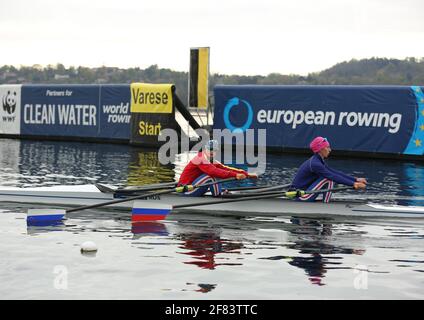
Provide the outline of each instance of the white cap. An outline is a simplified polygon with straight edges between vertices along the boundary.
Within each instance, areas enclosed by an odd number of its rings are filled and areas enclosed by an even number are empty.
[[[211,151],[217,151],[219,148],[219,144],[217,140],[210,140],[206,143],[205,148],[206,150]]]

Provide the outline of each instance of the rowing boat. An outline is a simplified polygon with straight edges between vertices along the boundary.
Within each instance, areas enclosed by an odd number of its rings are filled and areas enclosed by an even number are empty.
[[[341,200],[335,200],[329,203],[315,202],[301,202],[280,197],[225,203],[229,200],[224,197],[215,198],[207,195],[202,197],[189,197],[174,193],[170,193],[141,200],[137,200],[146,206],[165,205],[175,206],[186,204],[197,205],[177,210],[187,212],[216,213],[222,215],[261,216],[274,216],[290,214],[301,215],[328,215],[361,216],[406,217],[424,217],[424,206],[404,206],[400,205]],[[92,205],[128,196],[117,192],[116,188],[109,186],[110,192],[106,192],[93,185],[73,185],[69,186],[57,186],[28,188],[6,187],[0,187],[0,202],[11,202],[23,204],[40,205],[73,206]],[[133,201],[128,201],[107,206],[111,208],[129,209],[133,208]],[[205,205],[209,201],[219,202],[211,205]],[[258,190],[256,194],[260,194]]]

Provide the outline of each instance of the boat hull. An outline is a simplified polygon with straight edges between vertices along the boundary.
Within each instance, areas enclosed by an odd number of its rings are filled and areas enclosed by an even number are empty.
[[[297,215],[309,215],[313,216],[321,215],[366,216],[403,217],[424,217],[424,207],[388,205],[342,201],[334,201],[330,203],[314,202],[302,202],[280,198],[271,198],[209,205],[199,205],[192,207],[178,209],[177,211],[205,213],[216,213],[222,215],[260,216]],[[0,187],[0,202],[11,202],[23,204],[30,204],[33,208],[41,205],[58,206],[81,206],[98,204],[118,198],[112,193],[105,193],[100,191],[93,185],[82,185],[80,186],[63,186],[32,188],[22,188]],[[137,200],[138,206],[147,207],[158,204],[170,205],[193,204],[204,203],[210,201],[225,201],[225,198],[214,198],[209,196],[201,197],[189,197],[178,194],[167,194],[158,196],[154,196],[144,200]],[[107,206],[109,207],[130,210],[133,206],[133,201],[129,201]]]

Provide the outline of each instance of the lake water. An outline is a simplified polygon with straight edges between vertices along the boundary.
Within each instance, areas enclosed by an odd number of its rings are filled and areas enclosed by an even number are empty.
[[[424,299],[424,218],[379,218],[327,217],[305,218],[293,216],[235,218],[204,214],[171,214],[166,221],[131,227],[128,213],[108,210],[88,210],[70,215],[62,225],[47,227],[26,227],[26,205],[0,202],[0,299],[315,299]],[[24,187],[59,185],[77,185],[98,182],[123,186],[172,181],[181,170],[188,155],[179,155],[173,164],[166,166],[159,164],[157,152],[123,145],[65,142],[45,142],[24,140],[0,139],[0,185]],[[344,192],[336,196],[371,199],[378,202],[398,202],[402,204],[422,205],[424,193],[424,166],[418,163],[382,160],[337,158],[328,160],[333,167],[355,175],[368,177],[371,187],[367,192]],[[290,182],[304,155],[267,155],[267,173],[258,180],[256,184],[282,184]],[[97,253],[88,255],[80,253],[80,245],[85,241],[94,241],[99,249]]]

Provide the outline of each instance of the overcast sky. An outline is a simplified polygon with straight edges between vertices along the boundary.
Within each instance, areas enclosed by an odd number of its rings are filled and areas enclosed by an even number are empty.
[[[1,39],[0,64],[26,65],[62,63],[66,66],[97,66],[136,67],[145,68],[153,64],[180,71],[189,71],[189,47],[210,46],[210,73],[238,74],[249,75],[257,74],[266,75],[272,72],[287,74],[305,74],[326,69],[337,63],[355,58],[386,57],[391,58],[424,57],[424,0],[213,0],[28,0],[0,0],[0,35]]]

